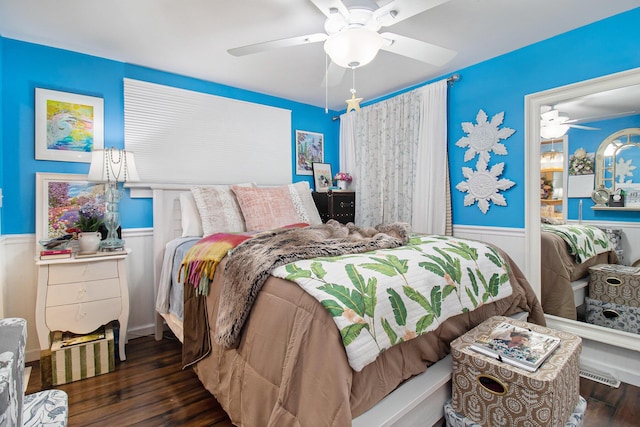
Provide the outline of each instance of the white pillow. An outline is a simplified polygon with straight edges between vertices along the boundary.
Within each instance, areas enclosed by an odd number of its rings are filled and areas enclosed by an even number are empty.
[[[217,185],[213,186],[192,187],[191,191],[194,197],[197,208],[201,218],[203,234],[205,236],[220,232],[241,232],[246,231],[244,219],[236,198],[229,185]],[[253,183],[238,184],[243,187],[256,187]]]
[[[289,184],[288,186],[291,196],[292,201],[297,211],[300,222],[304,222],[313,225],[321,224],[322,221],[312,197],[311,190],[308,181],[302,181],[297,183]]]
[[[181,221],[182,225],[182,237],[194,237],[203,236],[202,222],[196,204],[193,194],[190,192],[184,192],[180,194]]]

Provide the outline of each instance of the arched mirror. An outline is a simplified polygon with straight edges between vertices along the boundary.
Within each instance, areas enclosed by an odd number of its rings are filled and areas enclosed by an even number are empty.
[[[552,118],[560,118],[560,124],[566,128],[553,129],[555,138],[565,134],[570,127],[582,127],[585,137],[593,145],[592,149],[582,150],[577,136],[581,133],[571,131],[568,135],[569,148],[564,148],[569,157],[578,155],[586,161],[591,158],[591,165],[599,147],[611,132],[596,139],[597,132],[589,129],[597,129],[600,122],[586,120],[591,115],[600,119],[604,116],[619,117],[626,113],[640,117],[640,68],[525,96],[526,162],[525,246],[530,250],[524,268],[534,290],[541,296],[541,181],[541,155],[544,151],[542,133],[550,133],[542,130],[541,114],[557,109]],[[552,327],[569,331],[589,340],[624,349],[640,351],[640,335],[606,328],[554,315],[547,315],[547,322]],[[640,156],[637,161],[630,153],[638,149],[636,136],[631,136],[631,144],[622,143],[624,139],[612,139],[613,148],[603,148],[602,182],[608,178],[613,188],[619,184],[613,182],[621,172],[617,165],[640,165]],[[569,199],[569,221],[581,221],[581,213],[588,210],[593,219],[594,211],[590,196],[597,183],[593,169],[589,173],[574,180],[573,186],[582,192],[574,199]],[[583,106],[587,108],[591,104],[599,104],[603,110],[595,112],[591,110],[580,113],[574,112],[563,118],[564,109]],[[632,184],[640,183],[640,166],[636,178],[634,169]],[[565,185],[563,197],[566,203],[568,189]],[[600,212],[604,214],[628,214],[624,212]],[[629,185],[629,176],[625,174],[625,185]],[[565,168],[570,165],[570,159],[565,159]],[[572,115],[585,119],[578,122]],[[572,185],[571,181],[567,187],[570,192]],[[633,97],[624,96],[635,92]],[[612,102],[602,102],[606,98]],[[615,98],[616,94],[623,96]]]
[[[596,153],[596,167],[595,182],[596,188],[604,188],[608,190],[612,193],[616,193],[616,190],[635,189],[640,188],[640,128],[627,128],[615,132],[606,138],[600,145]]]

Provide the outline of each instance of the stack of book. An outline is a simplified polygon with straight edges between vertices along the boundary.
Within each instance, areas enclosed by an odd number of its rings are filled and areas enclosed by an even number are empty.
[[[40,251],[40,259],[51,259],[70,258],[72,255],[72,248],[65,248],[63,249],[44,249]]]
[[[495,327],[490,333],[479,337],[469,348],[480,353],[493,357],[498,360],[526,370],[531,372],[535,372],[560,344],[560,339],[549,335],[540,333],[514,325],[508,322],[502,322]]]

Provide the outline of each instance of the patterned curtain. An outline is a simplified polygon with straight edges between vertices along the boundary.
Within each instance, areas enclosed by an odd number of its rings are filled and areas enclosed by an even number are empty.
[[[411,223],[413,231],[440,234],[451,234],[451,225],[447,154],[446,119],[447,82],[444,80],[363,108],[358,112],[345,113],[341,117],[340,144],[340,169],[354,174],[352,188],[357,192],[356,217],[357,225],[368,226],[398,221]]]

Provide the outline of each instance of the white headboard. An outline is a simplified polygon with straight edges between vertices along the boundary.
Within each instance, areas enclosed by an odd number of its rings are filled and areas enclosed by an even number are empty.
[[[161,272],[166,243],[182,235],[181,211],[180,206],[180,193],[189,192],[193,184],[153,184],[151,186],[153,201],[153,253],[154,275],[154,298],[157,298],[157,289]],[[156,313],[155,335],[157,340],[162,339],[163,323],[163,319],[160,315]]]

